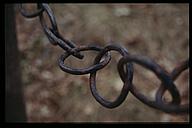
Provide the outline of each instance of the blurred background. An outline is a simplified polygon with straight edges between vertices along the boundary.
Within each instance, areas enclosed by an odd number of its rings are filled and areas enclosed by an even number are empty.
[[[174,121],[184,122],[189,121],[189,114],[181,115],[168,114],[152,108],[144,104],[129,93],[125,101],[119,107],[112,109],[108,109],[100,105],[94,98],[91,93],[89,86],[89,75],[84,75],[78,76],[69,74],[62,71],[58,65],[58,58],[64,52],[61,48],[50,44],[42,29],[38,18],[28,19],[24,18],[16,7],[16,21],[18,44],[19,50],[21,54],[21,61],[22,79],[24,87],[24,92],[27,114],[29,122],[95,122],[112,122],[116,121],[133,122],[176,122]],[[170,73],[176,65],[189,58],[189,4],[49,4],[55,15],[59,30],[63,37],[73,41],[78,45],[96,44],[102,46],[104,46],[112,42],[118,43],[128,49],[131,54],[139,54],[147,56],[154,60]],[[97,87],[100,94],[107,99],[113,101],[119,94],[123,85],[119,77],[117,70],[117,62],[121,56],[116,52],[112,52],[112,61],[104,68],[97,72]],[[154,95],[161,83],[154,74],[138,65],[134,64],[134,74],[133,83],[139,90],[149,98],[154,99]],[[182,103],[189,103],[189,73],[187,69],[175,82],[182,96]],[[79,60],[71,56],[66,61],[66,65],[79,68],[86,67],[92,64],[97,52],[82,52],[85,56],[84,60]],[[27,4],[25,7],[31,11],[36,7],[35,4]],[[166,92],[165,98],[171,101],[169,93]]]

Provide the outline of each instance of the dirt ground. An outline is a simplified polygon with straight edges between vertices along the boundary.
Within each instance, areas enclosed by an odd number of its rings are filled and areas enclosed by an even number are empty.
[[[16,7],[16,19],[18,43],[19,49],[21,53],[21,61],[22,77],[24,88],[26,106],[29,122],[119,122],[171,122],[175,121],[184,122],[189,121],[189,114],[183,115],[171,115],[152,108],[144,104],[129,93],[124,103],[114,109],[108,109],[100,105],[94,98],[91,93],[89,86],[89,75],[84,75],[78,76],[69,74],[62,71],[58,65],[58,58],[64,52],[61,48],[50,44],[42,29],[38,18],[31,19],[27,19],[22,16]],[[57,21],[59,30],[63,37],[73,41],[78,45],[96,44],[104,46],[111,42],[115,42],[127,48],[131,54],[140,54],[150,57],[163,67],[170,72],[180,62],[189,58],[189,4],[49,4],[53,11]],[[108,66],[97,72],[97,86],[99,93],[107,99],[113,100],[118,96],[123,84],[118,75],[116,67],[120,56],[117,52],[112,52],[112,59]],[[134,76],[133,83],[141,92],[150,98],[154,98],[155,92],[161,84],[154,74],[138,65],[134,65]],[[85,67],[92,64],[97,52],[84,52],[85,58],[80,60],[70,57],[65,64],[72,67]],[[186,102],[188,102],[189,86],[189,73],[187,69],[175,82]],[[168,92],[165,97],[169,98]],[[27,7],[34,7],[33,4]]]

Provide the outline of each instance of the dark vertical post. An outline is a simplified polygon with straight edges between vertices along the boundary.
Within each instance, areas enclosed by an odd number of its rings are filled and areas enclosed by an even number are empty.
[[[5,72],[6,76],[5,87],[5,121],[8,122],[24,122],[27,120],[26,117],[25,106],[23,96],[22,86],[21,79],[21,75],[19,61],[19,53],[17,45],[16,31],[15,20],[14,4],[5,4]]]

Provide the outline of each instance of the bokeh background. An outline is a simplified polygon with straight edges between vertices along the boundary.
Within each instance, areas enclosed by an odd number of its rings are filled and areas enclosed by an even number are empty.
[[[50,44],[42,29],[38,18],[28,19],[24,18],[19,12],[16,6],[16,24],[19,50],[21,54],[21,63],[22,76],[27,114],[29,122],[110,122],[118,121],[131,122],[171,122],[175,121],[184,122],[189,121],[189,114],[181,115],[167,114],[158,110],[149,107],[138,100],[130,93],[122,105],[114,109],[106,109],[97,102],[92,95],[89,86],[89,75],[84,75],[78,76],[69,74],[62,71],[58,65],[58,58],[64,52],[61,48]],[[139,54],[148,56],[154,60],[170,73],[176,65],[189,57],[189,4],[49,4],[55,15],[59,30],[63,37],[73,41],[78,45],[97,44],[97,45],[104,46],[112,42],[117,43],[127,48],[131,54]],[[119,94],[123,84],[119,77],[116,67],[120,56],[117,52],[112,52],[112,60],[105,68],[97,72],[97,87],[100,94],[108,100],[114,100]],[[150,98],[154,99],[154,95],[161,83],[154,74],[138,65],[135,65],[133,83],[141,92]],[[182,103],[187,103],[189,95],[189,73],[187,69],[175,82],[182,96]],[[85,67],[92,64],[97,52],[82,52],[85,56],[84,60],[79,60],[73,57],[69,57],[66,61],[66,65],[73,67]],[[36,8],[35,4],[28,4],[25,6],[30,12]],[[169,93],[165,93],[165,98],[171,101]]]

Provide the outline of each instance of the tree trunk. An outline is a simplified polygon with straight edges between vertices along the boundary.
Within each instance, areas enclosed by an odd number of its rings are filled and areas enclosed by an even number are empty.
[[[24,103],[22,87],[21,79],[21,75],[19,61],[19,53],[17,45],[16,32],[15,19],[14,4],[5,4],[5,71],[6,75],[5,88],[5,121],[8,122],[24,122],[27,120],[26,117],[25,105]]]

